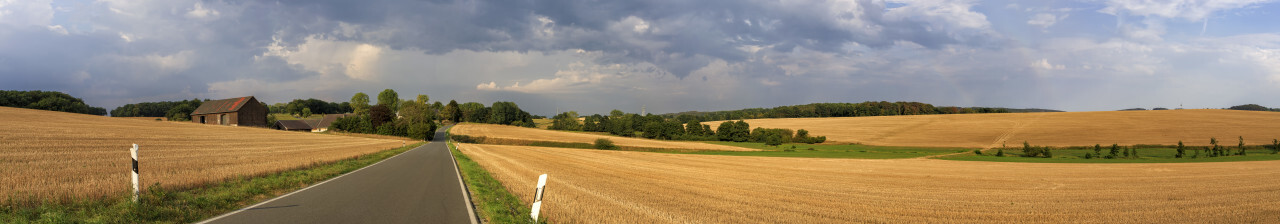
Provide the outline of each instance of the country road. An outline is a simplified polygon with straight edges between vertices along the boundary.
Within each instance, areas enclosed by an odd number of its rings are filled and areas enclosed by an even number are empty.
[[[476,223],[463,189],[451,155],[445,143],[445,131],[450,127],[442,127],[436,134],[434,141],[367,167],[271,200],[212,218],[200,223]]]

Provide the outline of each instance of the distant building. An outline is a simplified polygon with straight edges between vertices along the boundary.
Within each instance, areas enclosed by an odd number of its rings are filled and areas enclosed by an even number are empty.
[[[218,100],[207,101],[200,105],[191,115],[192,122],[206,124],[212,124],[232,126],[253,126],[266,127],[267,108],[252,96],[242,97]]]
[[[311,131],[312,129],[311,125],[305,120],[278,120],[273,126],[274,129],[289,131]]]
[[[323,132],[329,130],[329,127],[339,118],[350,116],[354,116],[354,114],[347,113],[349,114],[332,114],[324,115],[322,119],[299,120],[280,120],[272,126],[274,129],[290,131],[300,131]]]

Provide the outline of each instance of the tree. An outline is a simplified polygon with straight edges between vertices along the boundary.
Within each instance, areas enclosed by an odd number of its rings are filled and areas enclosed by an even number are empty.
[[[441,119],[446,119],[451,121],[458,122],[462,116],[462,112],[459,107],[459,104],[454,100],[450,100],[448,104],[444,107],[443,111],[444,117]]]
[[[1109,155],[1107,158],[1111,159],[1112,158],[1117,158],[1120,152],[1120,147],[1117,145],[1119,144],[1113,144],[1111,147]]]
[[[1273,139],[1273,145],[1272,150],[1273,154],[1277,154],[1280,153],[1280,139]]]
[[[419,94],[416,98],[416,102],[422,104],[426,105],[429,102],[430,98],[428,95],[423,94]],[[456,100],[455,103],[456,105]]]
[[[373,128],[380,128],[383,124],[391,122],[395,115],[393,113],[387,105],[382,104],[378,104],[378,105],[371,107],[370,110],[369,120]]]
[[[1239,141],[1238,148],[1239,152],[1236,154],[1243,156],[1247,155],[1246,154],[1246,149],[1244,141],[1242,136],[1239,136]]]
[[[1179,141],[1176,149],[1177,151],[1176,155],[1175,153],[1175,158],[1183,158],[1185,154],[1185,147],[1182,141]]]
[[[1095,144],[1094,148],[1095,154],[1101,155],[1101,154],[1102,146],[1101,148],[1100,144]]]
[[[1042,149],[1041,151],[1044,158],[1051,158],[1053,157],[1052,152],[1050,147],[1047,146],[1043,148]]]
[[[1218,141],[1215,139],[1217,138],[1211,138],[1212,151],[1213,152],[1208,155],[1211,157],[1215,157],[1219,156],[1220,152],[1219,146],[1218,145]]]
[[[578,120],[578,113],[575,111],[570,111],[568,112],[564,112],[553,117],[552,125],[547,129],[556,130],[564,130],[579,131],[583,130],[583,126]]]
[[[400,100],[397,92],[391,89],[386,89],[379,93],[378,98],[378,104],[386,106],[389,111],[398,111],[400,105]]]
[[[193,107],[188,104],[178,104],[171,108],[167,113],[166,117],[171,121],[189,121],[191,115],[194,111],[196,107]]]
[[[402,103],[399,113],[401,119],[407,125],[411,124],[434,123],[434,113],[430,112],[426,105],[413,101],[409,101]]]
[[[312,112],[310,108],[303,108],[301,112],[301,117],[306,118],[310,117],[312,114]]]
[[[1227,109],[1234,110],[1240,110],[1261,111],[1268,111],[1269,109],[1265,107],[1255,104],[1244,104],[1246,105],[1241,105],[1233,106]]]
[[[766,137],[765,141],[765,145],[770,146],[774,146],[776,147],[782,144],[782,136],[771,134]]]
[[[435,132],[437,128],[433,122],[428,122],[426,123],[422,123],[410,124],[408,128],[408,137],[410,138],[422,140],[433,140]]]
[[[285,109],[285,112],[291,115],[295,115],[300,114],[300,112],[299,105],[295,104],[288,104]]]

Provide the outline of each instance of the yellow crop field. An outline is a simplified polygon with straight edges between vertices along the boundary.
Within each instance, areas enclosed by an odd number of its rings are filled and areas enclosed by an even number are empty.
[[[1280,113],[1272,112],[1221,110],[1167,110],[1163,111],[1134,111],[974,114],[897,116],[826,118],[746,119],[751,127],[805,129],[813,135],[827,136],[829,141],[838,142],[893,146],[956,147],[991,148],[1006,144],[1011,147],[1019,147],[1024,140],[1035,145],[1058,146],[1078,146],[1119,144],[1123,145],[1144,144],[1174,145],[1180,140],[1189,145],[1208,145],[1210,138],[1214,137],[1228,145],[1235,145],[1237,137],[1243,136],[1248,144],[1270,144],[1272,139],[1280,138]],[[704,123],[717,128],[722,121]]]
[[[695,155],[491,145],[459,144],[459,149],[487,170],[521,200],[530,204],[537,175],[549,174],[541,215],[557,223],[1095,223],[1266,223],[1280,219],[1280,181],[1269,181],[1280,175],[1280,161],[1207,163],[1105,164],[1003,163],[916,159],[882,160],[796,158]]]
[[[78,114],[0,107],[0,195],[18,200],[35,199],[55,199],[88,198],[128,192],[130,185],[130,144],[139,144],[140,182],[148,186],[156,182],[166,187],[188,187],[206,184],[240,176],[254,176],[367,154],[401,146],[403,141],[280,131],[261,128],[215,126],[182,122],[159,122],[152,120],[124,119]]]
[[[451,134],[523,140],[582,143],[593,143],[597,139],[603,138],[609,139],[619,146],[645,147],[675,149],[713,150],[728,151],[759,151],[754,149],[694,142],[680,141],[666,141],[592,134],[545,130],[546,129],[514,127],[516,126],[485,124],[465,123],[454,126],[450,131]]]

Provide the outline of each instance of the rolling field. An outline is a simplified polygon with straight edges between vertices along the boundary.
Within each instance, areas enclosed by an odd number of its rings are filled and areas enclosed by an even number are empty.
[[[280,131],[260,128],[214,126],[181,122],[158,122],[151,120],[128,119],[4,107],[0,108],[0,155],[0,197],[16,200],[62,200],[97,197],[115,194],[127,194],[129,188],[130,154],[128,149],[135,143],[139,145],[140,182],[147,186],[157,183],[165,187],[189,187],[207,184],[230,178],[260,175],[377,152],[401,146],[402,140],[378,139]]]
[[[665,141],[592,134],[557,131],[533,128],[526,128],[503,125],[464,123],[455,126],[450,130],[450,134],[525,140],[558,142],[591,143],[600,138],[609,139],[619,146],[648,147],[654,148],[735,151],[758,151],[757,149],[684,141]]]
[[[1122,145],[1147,144],[1174,145],[1181,139],[1188,145],[1208,145],[1210,137],[1215,137],[1227,145],[1235,145],[1237,136],[1243,136],[1249,145],[1269,144],[1272,139],[1280,138],[1280,113],[1270,112],[1223,110],[1168,110],[1164,111],[1118,111],[1096,112],[1028,113],[893,116],[833,118],[805,118],[759,119],[745,120],[752,127],[803,129],[809,130],[811,135],[828,136],[828,141],[892,146],[953,147],[994,148],[1006,144],[1011,147],[1020,146],[1023,141],[1042,146],[1081,146],[1118,144]],[[703,122],[717,128],[722,121]]]
[[[549,173],[549,181],[543,204],[543,216],[556,223],[837,223],[864,222],[887,223],[952,223],[956,222],[1005,223],[1173,223],[1188,222],[1211,223],[1255,223],[1280,221],[1280,186],[1280,182],[1268,180],[1280,175],[1280,161],[1213,163],[1115,164],[1002,163],[919,159],[881,160],[794,158],[693,155],[492,145],[458,144],[460,150],[488,171],[526,204],[530,203],[538,174]]]

